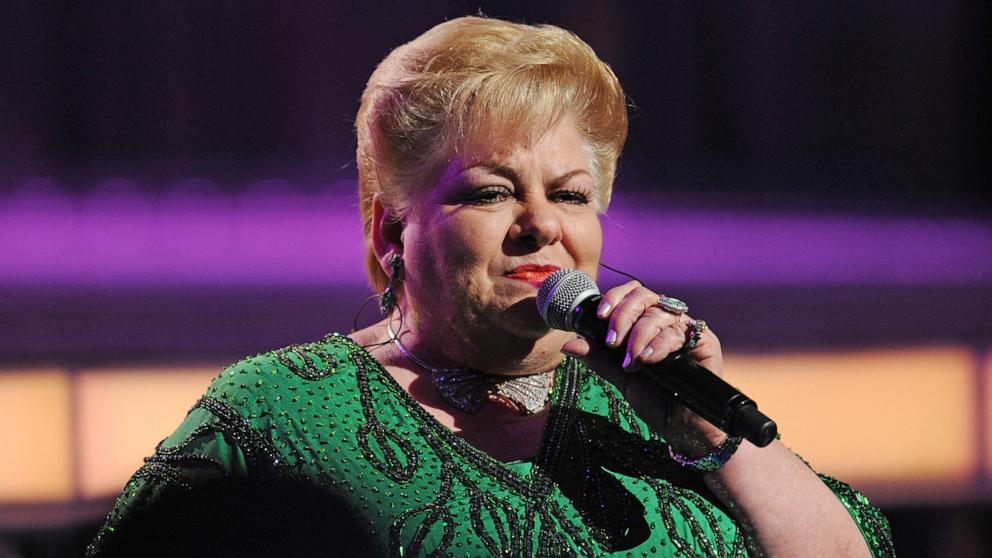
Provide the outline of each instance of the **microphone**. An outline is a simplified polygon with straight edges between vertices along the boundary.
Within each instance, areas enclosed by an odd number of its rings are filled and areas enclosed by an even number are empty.
[[[661,387],[673,395],[674,399],[706,420],[730,435],[744,437],[758,447],[767,446],[776,436],[778,425],[758,410],[756,403],[712,372],[694,361],[684,348],[672,353],[659,363],[644,365],[644,372]],[[588,340],[598,342],[618,363],[625,357],[625,348],[610,348],[605,344],[608,322],[599,318],[595,313],[602,296],[598,288],[591,278],[583,272],[571,269],[561,269],[548,276],[538,289],[537,308],[541,316],[551,328],[576,332]]]

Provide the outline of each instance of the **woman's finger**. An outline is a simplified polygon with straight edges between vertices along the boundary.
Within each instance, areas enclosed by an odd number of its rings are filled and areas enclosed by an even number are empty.
[[[662,344],[656,343],[652,346],[653,341],[666,338],[665,329],[673,329],[677,335],[683,335],[683,327],[673,317],[654,305],[648,307],[632,326],[627,343],[627,357],[623,368],[628,369],[630,364],[643,361],[641,357],[648,358],[655,352],[665,348]]]
[[[722,375],[723,367],[722,349],[719,339],[712,330],[707,328],[701,335],[697,345],[688,353],[694,360],[716,374]]]
[[[630,281],[622,285],[610,289],[604,293],[600,302],[597,308],[597,316],[602,319],[608,318],[619,303],[622,300],[626,297],[628,293],[641,285],[636,281]]]
[[[681,349],[685,341],[685,332],[673,327],[669,327],[662,331],[656,336],[650,340],[648,344],[637,354],[637,358],[632,362],[632,367],[628,367],[628,370],[633,370],[647,364],[655,364],[665,359],[670,354]]]
[[[616,305],[610,314],[609,325],[606,342],[611,347],[621,346],[624,340],[628,335],[635,322],[639,320],[645,312],[657,302],[658,298],[657,294],[642,286],[638,286],[628,292]],[[662,313],[657,317],[664,322],[663,326],[667,326],[674,321],[674,316]]]

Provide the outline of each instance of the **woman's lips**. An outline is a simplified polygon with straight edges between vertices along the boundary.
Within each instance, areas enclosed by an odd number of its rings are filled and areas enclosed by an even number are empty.
[[[533,285],[538,286],[550,275],[561,268],[553,265],[544,265],[526,264],[514,268],[504,274],[505,277],[529,283]]]

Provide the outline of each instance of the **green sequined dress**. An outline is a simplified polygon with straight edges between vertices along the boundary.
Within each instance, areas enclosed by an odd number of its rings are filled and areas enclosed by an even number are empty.
[[[293,346],[252,357],[223,370],[172,436],[165,438],[128,483],[88,552],[90,556],[112,555],[115,543],[172,494],[194,493],[208,483],[257,477],[295,479],[311,490],[333,493],[369,535],[370,556],[628,556],[747,557],[744,534],[696,475],[688,474],[672,463],[664,443],[638,419],[616,390],[575,360],[567,357],[557,371],[548,420],[540,452],[532,461],[507,464],[495,460],[465,442],[423,410],[369,354],[346,337],[334,333],[317,342]],[[858,493],[839,481],[822,477],[855,518],[875,557],[895,556],[886,519]]]

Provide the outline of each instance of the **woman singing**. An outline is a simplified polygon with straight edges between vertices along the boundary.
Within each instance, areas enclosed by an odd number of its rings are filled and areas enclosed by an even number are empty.
[[[691,318],[684,303],[634,281],[606,291],[596,315],[608,325],[607,345],[625,351],[622,364],[605,357],[603,350],[571,333],[549,328],[534,308],[538,285],[555,270],[573,268],[596,277],[603,243],[599,216],[609,205],[616,164],[628,130],[625,97],[615,76],[584,42],[563,29],[468,17],[445,22],[388,55],[369,79],[357,117],[359,192],[370,280],[379,296],[383,319],[367,328],[254,356],[223,370],[181,425],[132,478],[90,551],[98,556],[136,545],[134,534],[163,501],[179,502],[210,487],[254,479],[278,479],[293,487],[279,507],[291,515],[301,494],[327,494],[333,506],[310,505],[316,524],[339,537],[364,536],[370,556],[676,556],[877,557],[894,555],[885,518],[850,486],[817,474],[778,440],[761,449],[727,434],[675,403],[641,371],[684,347],[696,362],[719,374],[724,363],[718,338],[702,321]],[[311,555],[335,555],[342,549],[323,546],[316,528]],[[237,522],[254,514],[252,502],[228,511]],[[349,533],[338,532],[346,516]]]

